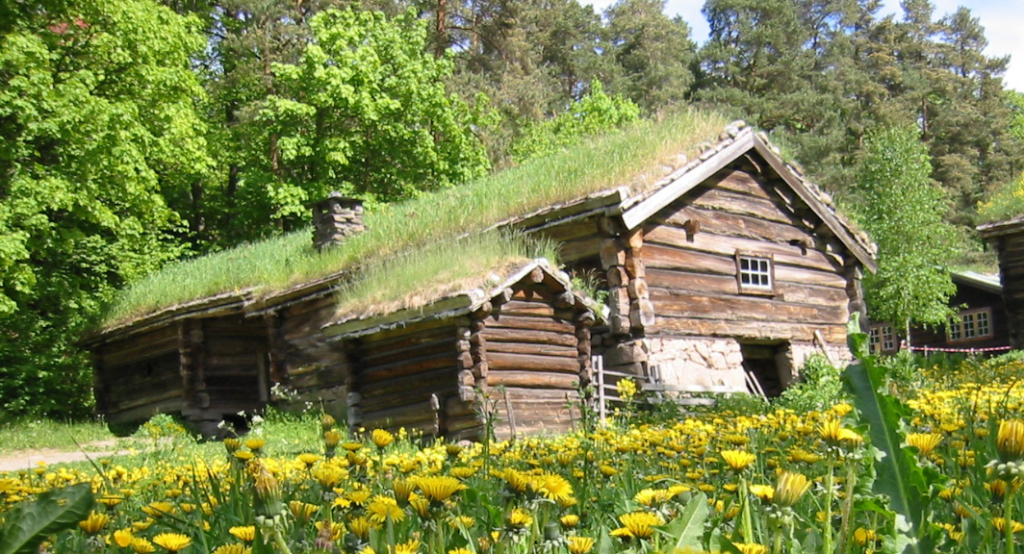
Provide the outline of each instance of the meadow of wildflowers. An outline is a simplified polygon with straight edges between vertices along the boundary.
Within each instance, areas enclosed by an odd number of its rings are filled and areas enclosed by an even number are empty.
[[[89,482],[96,501],[69,529],[48,535],[40,547],[45,552],[171,552],[233,554],[270,552],[419,553],[645,553],[649,552],[832,553],[896,552],[925,545],[940,552],[1012,552],[1024,535],[1021,489],[1024,461],[1024,363],[1007,360],[922,368],[917,386],[894,387],[910,410],[900,429],[901,447],[910,451],[927,486],[914,501],[923,513],[919,537],[910,537],[885,496],[874,493],[879,457],[852,403],[840,402],[823,411],[800,413],[771,407],[740,413],[719,406],[666,422],[643,417],[640,401],[622,408],[616,420],[564,435],[479,444],[454,444],[375,429],[349,435],[325,415],[320,440],[298,455],[275,455],[269,436],[227,439],[218,455],[193,460],[172,452],[142,464],[102,464],[90,470],[47,467],[0,475],[0,518],[10,521],[20,508],[51,490]]]

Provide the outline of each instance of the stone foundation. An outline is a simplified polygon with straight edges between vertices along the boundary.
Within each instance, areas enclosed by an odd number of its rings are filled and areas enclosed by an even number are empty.
[[[743,366],[743,357],[740,341],[732,338],[686,337],[653,337],[648,339],[648,365],[659,365],[662,377],[667,384],[743,392],[747,391]],[[798,370],[812,354],[821,352],[820,348],[809,342],[793,342],[776,355],[775,363],[780,371],[780,379],[783,385],[788,385],[796,379]],[[845,364],[852,359],[847,347],[828,346],[828,354],[834,363]]]

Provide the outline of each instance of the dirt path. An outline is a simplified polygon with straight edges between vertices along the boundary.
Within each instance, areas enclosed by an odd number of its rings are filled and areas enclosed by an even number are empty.
[[[48,465],[61,463],[85,461],[87,457],[95,461],[102,458],[118,455],[128,455],[132,451],[124,450],[114,450],[115,443],[113,439],[89,443],[84,445],[94,451],[83,452],[77,451],[68,452],[57,449],[40,449],[22,450],[0,454],[0,472],[14,472],[24,469],[33,469],[38,467],[39,462],[44,462]]]

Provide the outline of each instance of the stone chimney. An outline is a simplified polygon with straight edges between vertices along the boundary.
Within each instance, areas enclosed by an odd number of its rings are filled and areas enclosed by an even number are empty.
[[[333,192],[324,199],[312,204],[314,229],[313,234],[313,245],[319,250],[340,243],[348,237],[365,230],[363,223],[363,209],[362,200],[343,196],[337,192]]]

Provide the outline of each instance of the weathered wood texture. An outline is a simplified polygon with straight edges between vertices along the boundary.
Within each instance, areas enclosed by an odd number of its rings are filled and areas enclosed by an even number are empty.
[[[860,288],[850,286],[849,257],[838,240],[825,231],[810,210],[775,186],[780,183],[756,174],[753,167],[737,164],[720,172],[660,212],[643,226],[642,260],[645,267],[646,292],[655,309],[657,333],[708,336],[733,336],[810,341],[816,329],[833,339],[840,338]],[[769,295],[741,293],[737,278],[737,252],[772,257],[774,269],[774,288]]]
[[[1008,322],[1011,346],[1018,349],[1024,348],[1024,232],[1017,231],[1013,233],[1000,236],[992,241],[998,254],[1003,290],[1003,296]]]
[[[181,409],[183,388],[180,368],[178,325],[170,325],[147,332],[129,336],[125,339],[106,343],[97,348],[93,357],[95,365],[95,391],[97,402],[97,410],[113,423],[135,423],[143,421],[159,411],[176,412]]]
[[[431,325],[406,328],[403,332],[391,332],[385,337],[377,336],[365,337],[352,344],[354,368],[349,384],[351,394],[349,398],[358,401],[349,406],[350,413],[359,415],[352,421],[368,428],[416,428],[435,435],[442,432],[444,413],[448,399],[459,395],[459,371],[463,369],[460,348],[468,348],[468,338],[454,320],[448,319],[445,325]]]
[[[584,311],[573,306],[547,283],[524,283],[514,289],[509,301],[495,305],[492,312],[478,321],[470,340],[471,352],[475,344],[482,344],[482,354],[474,354],[474,358],[484,358],[487,370],[481,381],[494,403],[495,428],[498,435],[505,438],[543,431],[560,431],[568,429],[579,416],[578,408],[571,412],[566,407],[567,399],[578,401],[578,385],[589,377],[590,334],[584,323],[590,321],[581,315]],[[497,386],[505,387],[503,393],[498,392]]]
[[[333,319],[336,311],[336,301],[332,295],[291,305],[278,315],[280,322],[276,330],[277,344],[275,351],[281,352],[282,361],[280,371],[285,384],[303,397],[315,401],[319,392],[344,386],[350,367],[347,357],[339,345],[326,341],[321,331],[322,326]]]

